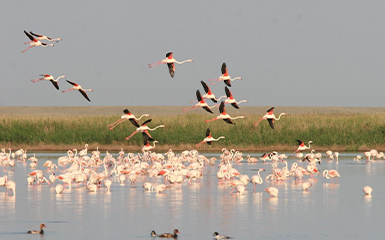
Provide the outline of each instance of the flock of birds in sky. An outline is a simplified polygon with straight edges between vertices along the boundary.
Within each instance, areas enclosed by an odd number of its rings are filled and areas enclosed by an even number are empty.
[[[140,125],[139,121],[144,117],[149,117],[149,114],[144,114],[137,118],[127,109],[123,109],[124,114],[116,121],[107,126],[112,130],[125,121],[129,120],[137,129],[126,138],[128,140],[138,133],[142,133],[144,141],[142,152],[137,154],[120,152],[117,158],[108,153],[102,158],[98,149],[89,156],[88,151],[88,144],[78,153],[76,149],[66,151],[67,155],[57,159],[57,164],[49,160],[43,164],[51,174],[47,179],[42,170],[34,170],[28,174],[27,181],[29,185],[47,185],[54,186],[55,181],[60,180],[64,184],[56,184],[55,190],[57,194],[62,194],[66,186],[71,189],[72,184],[83,185],[88,191],[95,192],[103,186],[108,193],[112,184],[111,178],[116,178],[123,185],[127,177],[132,185],[139,179],[164,177],[164,183],[158,184],[145,181],[143,187],[145,191],[160,193],[176,184],[181,184],[185,181],[199,181],[203,176],[203,167],[208,166],[214,166],[216,158],[207,158],[196,150],[185,151],[180,154],[173,153],[171,149],[166,154],[158,154],[151,151],[155,146],[156,141],[149,132],[166,126],[162,125],[151,128],[147,126],[153,119],[147,119]],[[296,160],[289,169],[286,155],[275,152],[265,153],[259,159],[247,156],[247,162],[251,163],[264,162],[271,162],[271,170],[265,178],[260,177],[261,172],[266,172],[265,168],[255,169],[258,173],[250,177],[246,174],[242,174],[232,165],[244,160],[242,153],[232,150],[223,149],[217,174],[218,182],[228,184],[237,195],[242,195],[249,183],[253,184],[253,191],[256,192],[256,186],[262,184],[264,179],[268,181],[286,181],[292,178],[297,182],[302,181],[303,190],[308,191],[312,185],[310,180],[304,180],[305,176],[311,179],[320,172],[317,167],[321,162],[322,154],[312,152],[303,155],[303,151],[309,150],[311,141],[306,145],[302,140],[298,140],[298,149],[291,154]],[[190,101],[195,104],[182,109],[185,113],[197,108],[202,108],[210,114],[214,114],[212,108],[219,107],[219,115],[214,118],[206,120],[206,122],[221,120],[229,124],[234,124],[233,120],[245,118],[242,116],[231,117],[226,111],[226,104],[230,104],[233,108],[239,109],[239,105],[247,100],[236,101],[229,88],[234,80],[242,80],[241,77],[230,78],[226,63],[222,63],[221,74],[218,78],[209,80],[210,85],[223,81],[225,85],[225,95],[217,98],[205,82],[201,81],[205,94],[201,94],[199,90],[196,91],[196,100]],[[31,161],[30,168],[36,168],[38,160],[35,156],[28,158],[26,150],[21,149],[13,153],[9,149],[8,153],[3,149],[0,155],[0,161],[4,167],[15,167],[15,159],[25,163],[26,159]],[[93,89],[84,89],[78,84],[67,79],[65,75],[55,78],[48,74],[42,74],[40,78],[32,79],[33,83],[41,81],[50,81],[58,91],[59,89],[58,79],[64,78],[72,87],[62,93],[77,90],[90,102],[87,92]],[[30,41],[25,43],[30,45],[22,53],[33,47],[53,47],[53,43],[46,43],[41,41],[60,42],[61,38],[52,39],[46,36],[24,31]],[[169,52],[163,60],[147,65],[151,68],[163,64],[167,64],[170,76],[173,78],[175,74],[175,64],[182,64],[194,61],[190,59],[179,62],[173,58],[173,53]],[[274,123],[287,113],[281,113],[278,118],[274,114],[274,107],[272,107],[258,120],[253,125],[257,126],[262,120],[267,120],[271,128],[274,129]],[[16,194],[16,184],[5,176],[0,178],[0,186],[7,188],[7,194]],[[215,139],[208,127],[205,138],[195,146],[198,148],[205,143],[210,145],[215,141],[226,138],[222,135]],[[337,180],[340,176],[336,169],[325,169],[322,174],[326,179]],[[371,162],[375,157],[379,158],[385,155],[374,150],[365,153],[366,161]],[[177,238],[179,232],[176,228],[173,233],[168,233],[159,235],[152,231],[151,236],[156,237]],[[278,197],[278,189],[272,185],[264,190],[272,197]],[[329,161],[338,161],[338,153],[329,151],[325,153]],[[45,223],[41,223],[40,230],[27,232],[33,234],[44,234]],[[225,239],[230,237],[220,235],[216,231],[213,236],[218,239]],[[369,196],[373,190],[367,186],[362,189]],[[209,106],[204,99],[210,99],[215,105]],[[103,172],[96,172],[96,167],[104,168]],[[309,164],[305,167],[299,166],[298,162]],[[362,156],[357,156],[354,161],[361,161]],[[57,175],[60,166],[63,167],[62,173]],[[280,163],[284,164],[283,168],[278,167]],[[149,145],[152,140],[154,145]],[[66,169],[67,164],[71,166]]]

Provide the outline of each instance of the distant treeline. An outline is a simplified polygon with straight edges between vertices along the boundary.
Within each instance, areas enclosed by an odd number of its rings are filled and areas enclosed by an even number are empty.
[[[227,124],[222,119],[207,124],[205,120],[214,118],[217,114],[192,114],[168,116],[152,116],[152,122],[147,125],[151,128],[162,124],[166,126],[150,132],[153,138],[159,142],[158,148],[166,147],[193,146],[204,139],[207,127],[211,130],[213,137],[225,136],[225,139],[213,143],[213,147],[202,145],[201,150],[219,150],[223,147],[251,150],[255,151],[267,149],[287,150],[288,151],[295,150],[297,146],[297,139],[302,140],[306,143],[313,140],[312,149],[319,150],[327,149],[353,151],[375,148],[380,149],[385,147],[385,114],[302,114],[282,116],[280,121],[275,121],[275,130],[271,129],[267,121],[262,121],[257,127],[252,124],[261,116],[247,115],[245,119],[234,120],[234,125]],[[8,117],[0,117],[0,140],[2,147],[13,146],[28,146],[32,147],[48,145],[54,146],[65,145],[82,145],[86,143],[96,145],[114,145],[139,147],[143,146],[143,138],[141,133],[137,134],[128,141],[125,138],[137,129],[128,120],[110,131],[107,125],[116,121],[120,117],[114,116],[45,117],[33,116],[10,116]],[[144,122],[147,118],[143,118],[139,123]]]

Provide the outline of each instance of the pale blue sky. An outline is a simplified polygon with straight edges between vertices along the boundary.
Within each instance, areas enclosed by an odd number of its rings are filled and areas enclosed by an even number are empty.
[[[353,106],[376,107],[384,105],[385,69],[385,31],[383,26],[385,22],[385,1],[354,1],[343,1],[2,1],[0,9],[2,36],[0,40],[2,89],[0,96],[0,105],[7,106],[145,106],[157,105],[170,106],[184,106],[194,99],[196,90],[204,92],[199,81],[219,77],[222,62],[226,61],[231,77],[242,76],[243,81],[234,81],[230,89],[237,100],[248,99],[247,106]],[[89,93],[90,104],[77,92],[60,93],[71,87],[64,79],[59,80],[60,92],[48,82],[30,83],[31,79],[37,78],[42,72],[56,76],[63,75],[86,88],[93,88],[95,92]],[[35,47],[22,54],[27,45],[22,44],[28,40],[22,30],[44,34],[54,38],[59,37],[64,38],[52,48]],[[175,78],[171,79],[166,64],[149,69],[147,64],[161,60],[168,51],[173,51],[176,60],[194,59],[194,62],[176,66]],[[217,97],[224,94],[225,83],[219,83],[211,86]]]

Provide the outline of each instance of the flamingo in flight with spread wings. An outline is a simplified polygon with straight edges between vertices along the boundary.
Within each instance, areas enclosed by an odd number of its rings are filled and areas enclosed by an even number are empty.
[[[192,59],[188,59],[181,62],[178,61],[173,58],[173,52],[170,52],[166,54],[166,58],[160,61],[153,63],[148,64],[149,68],[150,68],[163,64],[167,63],[169,70],[169,72],[172,78],[174,77],[175,70],[175,66],[174,63],[181,64],[188,62],[193,62],[193,60]]]
[[[206,93],[207,94],[202,95],[202,98],[206,99],[210,99],[215,103],[217,103],[221,98],[226,97],[226,95],[220,96],[222,97],[216,98],[215,96],[211,91],[211,90],[207,84],[202,80],[201,83]],[[198,100],[194,100],[189,103],[191,103],[195,102]]]
[[[208,143],[206,144],[211,145],[213,141],[219,141],[221,139],[226,138],[223,136],[221,136],[217,138],[213,138],[211,134],[211,132],[209,128],[207,128],[206,132],[206,136],[203,141],[199,142],[201,143],[196,144],[196,148],[198,148],[204,143]]]
[[[143,135],[144,139],[144,145],[141,150],[143,152],[149,151],[150,150],[154,148],[155,148],[155,144],[159,142],[158,141],[154,141],[152,146],[151,144],[150,146],[150,141],[152,141],[152,139],[148,137],[149,136],[145,134]]]
[[[108,125],[109,128],[110,126],[110,130],[114,129],[116,126],[125,121],[128,120],[135,126],[137,126],[139,125],[137,121],[141,119],[143,117],[147,117],[151,116],[148,114],[144,114],[142,115],[138,118],[135,117],[128,109],[124,109],[124,115],[122,115],[120,119],[113,123]]]
[[[228,88],[226,85],[225,90],[227,98],[225,101],[225,104],[231,104],[234,108],[239,109],[238,103],[239,104],[245,102],[247,103],[249,101],[245,100],[242,100],[238,102],[235,100],[231,92]]]
[[[36,39],[40,41],[43,40],[54,41],[58,42],[62,40],[62,38],[57,38],[53,39],[47,36],[39,34],[36,34],[30,31],[29,33],[34,36],[35,36]],[[28,41],[27,43],[29,43]]]
[[[139,126],[140,125],[135,122],[132,122],[137,128],[130,136],[126,137],[126,140],[128,140],[137,133],[140,132],[142,132],[143,136],[146,135],[151,139],[151,141],[153,140],[151,136],[148,131],[153,131],[157,129],[157,128],[166,127],[163,125],[159,125],[152,129],[147,126],[148,123],[152,121],[152,119],[147,119],[143,124]]]
[[[212,110],[210,109],[216,107],[217,105],[212,106],[210,107],[205,101],[201,95],[200,91],[198,90],[197,89],[196,94],[197,97],[198,103],[192,106],[190,106],[182,109],[184,113],[194,109],[197,108],[201,107],[207,111],[213,114]]]
[[[23,44],[28,44],[29,42],[30,46],[29,47],[22,51],[22,53],[23,53],[29,49],[33,47],[37,47],[40,46],[45,47],[52,46],[53,48],[54,44],[49,44],[42,42],[41,42],[37,39],[35,38],[29,33],[24,30],[24,33],[29,37],[31,41],[30,41]]]
[[[219,115],[215,118],[208,120],[205,121],[208,122],[209,122],[222,119],[223,120],[227,123],[231,124],[235,124],[231,121],[233,120],[242,118],[246,118],[244,116],[240,116],[234,117],[234,118],[229,115],[226,113],[224,101],[222,101],[219,107],[220,115]]]
[[[222,65],[221,69],[222,75],[215,79],[211,79],[208,81],[211,81],[210,85],[212,85],[221,81],[224,81],[227,86],[231,87],[231,81],[233,81],[238,80],[236,79],[242,80],[242,77],[239,77],[231,78],[228,73],[227,67],[225,61]]]
[[[278,118],[276,118],[273,112],[274,111],[274,107],[273,107],[269,109],[268,109],[266,114],[258,120],[259,121],[254,122],[254,126],[257,126],[261,121],[266,120],[268,121],[271,128],[274,129],[274,121],[277,120],[277,121],[280,120],[281,116],[284,116],[288,114],[284,113],[281,113]]]
[[[86,92],[88,91],[93,92],[93,89],[84,89],[78,84],[74,82],[67,80],[66,81],[72,85],[73,85],[73,87],[67,90],[62,91],[62,93],[69,92],[67,91],[78,90],[90,103],[90,100]]]
[[[301,152],[305,150],[310,148],[310,144],[314,142],[310,141],[308,142],[308,146],[306,146],[304,142],[301,140],[296,140],[298,143],[298,147],[296,151],[292,153],[292,154]],[[295,156],[294,154],[294,156],[293,159]]]
[[[54,86],[58,91],[59,89],[58,80],[61,78],[66,78],[66,76],[62,75],[63,76],[59,76],[56,80],[52,75],[46,74],[43,74],[39,75],[43,77],[37,79],[33,79],[31,80],[33,83],[44,80],[50,81]]]

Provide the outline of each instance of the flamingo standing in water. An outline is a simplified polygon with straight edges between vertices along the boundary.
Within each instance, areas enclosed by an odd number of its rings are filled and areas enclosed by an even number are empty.
[[[204,140],[197,144],[196,143],[196,148],[199,148],[202,144],[206,142],[209,145],[211,145],[213,141],[218,141],[218,140],[226,137],[222,136],[221,136],[217,138],[216,139],[212,137],[211,132],[209,128],[207,128],[206,133],[206,138],[204,138]]]
[[[340,175],[337,170],[332,169],[330,170],[324,170],[323,173],[323,177],[325,177],[327,179],[331,179],[332,184],[333,182],[333,178],[336,178],[336,184],[337,182],[337,178],[341,176]]]
[[[201,95],[200,91],[198,90],[197,89],[196,94],[198,102],[198,103],[194,105],[189,107],[183,108],[183,111],[184,113],[194,109],[194,108],[198,108],[201,107],[207,111],[213,114],[212,110],[210,109],[215,107],[218,105],[215,105],[210,107],[205,101]]]
[[[120,119],[113,123],[108,125],[109,128],[110,126],[110,130],[114,129],[116,126],[125,121],[128,120],[133,124],[136,125],[134,126],[138,125],[138,123],[137,121],[141,119],[143,117],[147,117],[151,116],[148,114],[144,114],[142,115],[138,118],[135,117],[128,109],[124,109],[124,115],[122,115]]]
[[[47,36],[39,34],[36,34],[30,31],[29,33],[34,36],[35,36],[37,40],[41,41],[42,40],[54,41],[58,42],[62,40],[62,38],[57,38],[53,39]]]
[[[225,104],[231,104],[234,108],[239,109],[238,103],[239,104],[245,102],[247,103],[249,101],[245,100],[242,100],[238,102],[235,100],[231,92],[228,88],[226,85],[225,90],[227,98],[225,101]]]
[[[230,124],[233,124],[232,120],[238,119],[241,118],[245,118],[245,116],[240,116],[234,117],[234,118],[227,114],[225,108],[224,101],[222,101],[219,107],[220,115],[219,115],[215,118],[208,120],[205,121],[208,122],[209,122],[221,119]]]
[[[224,81],[227,86],[231,87],[231,81],[238,80],[236,79],[242,80],[242,78],[240,77],[231,78],[228,73],[227,67],[225,62],[224,64],[223,62],[221,69],[222,75],[215,79],[211,79],[208,81],[213,81],[209,84],[212,85],[221,81]]]
[[[269,193],[271,197],[277,197],[278,195],[278,189],[275,187],[269,187],[264,190]]]
[[[279,118],[286,115],[286,113],[281,113],[278,118],[276,118],[273,112],[274,108],[273,106],[272,108],[268,109],[266,114],[258,120],[259,121],[254,122],[254,126],[256,126],[263,120],[268,120],[269,124],[272,129],[274,129],[274,121],[277,120],[277,121],[281,119]]]
[[[54,86],[58,91],[59,89],[58,80],[61,78],[66,78],[66,76],[62,75],[55,79],[52,75],[46,74],[41,74],[42,78],[34,79],[31,80],[33,83],[44,80],[50,81]]]
[[[220,96],[222,97],[216,98],[215,96],[211,91],[211,90],[207,84],[202,80],[201,83],[206,93],[207,94],[202,95],[202,98],[206,99],[210,99],[215,103],[217,103],[221,98],[226,97],[226,95]],[[195,102],[198,100],[194,100],[189,103],[191,103]]]
[[[173,52],[170,52],[166,54],[166,58],[160,61],[153,63],[148,64],[149,68],[150,68],[163,64],[167,63],[169,70],[169,72],[172,78],[174,77],[175,69],[175,67],[174,63],[181,64],[185,63],[186,62],[193,62],[193,60],[191,59],[185,60],[181,62],[178,61],[173,58]]]
[[[255,189],[257,184],[260,185],[263,183],[263,179],[261,178],[260,173],[261,171],[265,171],[265,169],[264,168],[260,168],[259,170],[258,168],[258,173],[257,175],[253,175],[251,178],[250,182],[254,185],[253,191],[255,192]]]
[[[157,129],[157,128],[166,127],[163,125],[159,125],[152,129],[147,126],[148,123],[152,121],[152,119],[147,119],[143,124],[139,126],[139,124],[136,125],[134,124],[137,128],[131,135],[126,138],[126,140],[128,140],[134,135],[139,132],[142,132],[144,136],[145,135],[147,135],[152,141],[152,138],[148,131],[148,130],[153,131]]]
[[[93,92],[93,90],[91,89],[83,89],[81,86],[74,82],[67,80],[66,81],[72,85],[73,85],[73,87],[67,90],[61,92],[63,93],[74,90],[78,90],[90,103],[90,100],[86,92],[87,91]]]
[[[53,48],[54,44],[49,44],[41,42],[37,39],[35,38],[29,33],[24,30],[24,33],[29,37],[31,41],[25,43],[23,44],[28,44],[29,42],[30,46],[29,47],[22,51],[22,53],[23,53],[29,49],[33,47],[37,47],[40,46],[45,47],[52,46]]]

